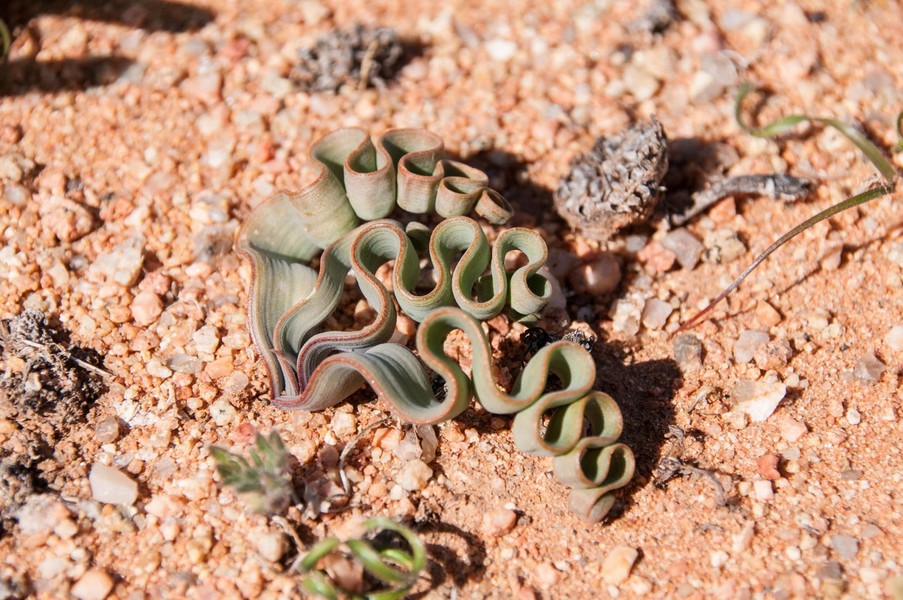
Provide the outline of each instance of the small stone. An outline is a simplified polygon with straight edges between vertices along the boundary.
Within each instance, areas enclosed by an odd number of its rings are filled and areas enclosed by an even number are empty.
[[[756,422],[764,421],[772,414],[786,394],[786,386],[781,383],[770,383],[740,380],[732,390],[731,397],[737,409],[749,415],[751,421]]]
[[[767,480],[757,480],[753,482],[754,493],[756,498],[757,499],[764,502],[769,502],[774,499],[774,495],[771,481]]]
[[[853,377],[858,380],[864,383],[874,383],[880,380],[886,368],[884,364],[872,354],[868,353],[860,357],[853,369]]]
[[[638,259],[646,265],[647,269],[654,273],[664,273],[671,269],[676,261],[677,257],[674,252],[666,248],[657,240],[653,240],[638,253]]]
[[[778,424],[781,436],[786,441],[792,443],[797,441],[808,432],[807,426],[802,422],[786,415]]]
[[[108,416],[99,421],[95,427],[95,435],[98,441],[102,444],[113,443],[118,439],[120,432],[120,426],[118,418],[114,416]]]
[[[82,576],[71,588],[71,595],[78,600],[104,600],[112,590],[114,583],[108,573],[103,569],[95,567],[88,570]]]
[[[765,370],[776,370],[785,366],[793,355],[793,350],[789,342],[784,339],[770,341],[757,349],[753,358],[758,368]]]
[[[514,41],[503,39],[493,39],[486,42],[486,49],[493,61],[502,62],[510,60],[515,54],[517,50],[517,45]]]
[[[861,415],[859,411],[854,408],[849,408],[846,413],[846,420],[852,425],[858,425],[861,421]]]
[[[612,549],[603,561],[602,568],[602,575],[605,582],[612,585],[618,585],[626,581],[629,576],[633,566],[639,555],[638,549],[626,546],[619,546]]]
[[[346,412],[338,412],[334,414],[330,423],[330,427],[337,437],[349,437],[353,435],[357,432],[357,421],[354,415]]]
[[[628,92],[632,94],[637,101],[641,101],[653,97],[658,90],[660,85],[659,81],[650,73],[641,66],[631,63],[625,69],[623,75],[623,82]]]
[[[722,567],[727,563],[729,559],[729,555],[726,551],[722,550],[718,550],[710,553],[710,563],[712,567],[720,569]]]
[[[192,338],[197,351],[206,354],[213,354],[219,346],[220,342],[219,335],[217,328],[210,325],[205,325],[193,333]]]
[[[195,374],[201,370],[202,366],[202,362],[199,358],[187,355],[183,353],[177,353],[170,358],[166,363],[167,367],[179,373],[191,374]]]
[[[832,548],[845,559],[849,560],[853,560],[858,552],[859,541],[857,539],[847,535],[831,535],[830,539]]]
[[[135,296],[130,306],[133,320],[140,326],[147,326],[155,322],[158,317],[162,313],[163,305],[162,301],[158,295],[150,291],[142,291]]]
[[[186,545],[186,550],[189,559],[192,564],[199,564],[206,559],[212,546],[212,539],[208,536],[204,536],[190,539]]]
[[[756,306],[756,316],[765,326],[774,326],[780,323],[782,319],[781,314],[771,305],[767,301],[759,300]]]
[[[780,479],[781,475],[777,468],[779,463],[779,456],[772,454],[767,454],[759,458],[757,464],[757,471],[759,475],[769,480],[775,480]]]
[[[717,263],[728,263],[733,261],[745,254],[746,248],[738,233],[732,229],[728,228],[720,228],[706,234],[704,238],[703,243],[706,249],[703,258],[706,262]]]
[[[703,249],[702,243],[698,240],[685,228],[679,228],[668,233],[662,240],[662,245],[676,254],[676,258],[683,268],[691,270],[695,267],[698,262]]]
[[[572,271],[569,280],[573,288],[579,292],[586,293],[596,296],[603,295],[616,289],[621,280],[622,274],[621,267],[613,253],[605,252],[598,259],[591,263],[583,265]]]
[[[538,581],[545,586],[548,587],[554,586],[559,581],[560,573],[550,562],[544,562],[537,565],[535,572]]]
[[[210,406],[211,417],[217,426],[223,427],[229,425],[235,420],[237,413],[235,409],[227,399],[221,398],[212,403]]]
[[[145,369],[148,374],[154,377],[158,377],[162,379],[166,379],[172,375],[173,371],[161,363],[161,361],[157,358],[153,358],[146,364]]]
[[[221,101],[222,74],[215,72],[205,74],[187,78],[180,83],[179,87],[186,95],[190,97],[211,105]]]
[[[673,307],[668,303],[657,298],[650,298],[645,305],[642,314],[642,321],[645,326],[650,329],[659,329],[664,326],[668,318],[673,311]]]
[[[484,536],[491,538],[499,537],[509,532],[514,528],[517,518],[517,514],[512,510],[505,508],[498,508],[484,513],[481,525],[481,531]]]
[[[69,511],[57,496],[49,494],[36,494],[28,497],[24,504],[16,511],[15,515],[20,530],[23,535],[28,536],[53,530],[65,519],[69,517]]]
[[[694,334],[686,333],[678,336],[674,339],[673,346],[674,358],[682,372],[687,372],[694,371],[701,368],[703,348],[701,343]]]
[[[407,463],[402,469],[396,478],[396,482],[406,491],[418,491],[424,489],[432,476],[433,470],[424,462],[418,459]]]
[[[262,558],[272,563],[278,562],[287,549],[286,538],[281,532],[272,532],[261,536],[257,543],[257,551]]]
[[[640,329],[641,309],[637,302],[637,298],[619,298],[614,304],[610,313],[613,323],[613,328],[616,332],[628,335],[636,335]]]
[[[96,462],[92,467],[89,476],[89,481],[92,492],[92,498],[96,501],[109,504],[131,505],[136,501],[138,493],[137,483],[117,469]]]
[[[144,259],[144,239],[140,237],[132,237],[118,244],[109,252],[99,254],[95,260],[88,269],[88,278],[97,281],[114,282],[126,287],[134,285],[140,275]]]
[[[757,350],[768,342],[770,338],[768,332],[758,331],[743,331],[734,345],[733,352],[734,357],[737,362],[742,364],[751,361]]]
[[[903,351],[903,325],[896,325],[885,335],[885,340],[889,347],[896,353]]]

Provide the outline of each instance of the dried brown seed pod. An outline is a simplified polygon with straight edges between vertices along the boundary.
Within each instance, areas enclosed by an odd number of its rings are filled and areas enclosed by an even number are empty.
[[[649,122],[636,122],[614,137],[599,138],[588,154],[579,156],[572,162],[570,172],[561,182],[555,196],[555,204],[559,213],[575,229],[579,230],[587,237],[603,241],[626,227],[644,222],[651,217],[663,189],[661,183],[669,166],[669,148],[667,138],[660,122],[653,116]]]

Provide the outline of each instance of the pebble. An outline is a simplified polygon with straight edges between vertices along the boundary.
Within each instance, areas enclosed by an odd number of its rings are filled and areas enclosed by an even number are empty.
[[[88,270],[88,277],[95,280],[114,282],[126,287],[134,285],[140,275],[144,261],[144,250],[145,240],[141,237],[132,237],[116,245],[110,252],[99,254]]]
[[[639,332],[641,317],[641,309],[635,298],[623,298],[616,301],[611,310],[611,316],[613,323],[613,327],[614,331],[628,335],[634,335]]]
[[[286,537],[280,532],[272,532],[261,536],[257,543],[257,551],[261,557],[270,562],[274,563],[278,562],[287,549]]]
[[[219,335],[217,328],[211,325],[205,325],[193,333],[192,339],[198,352],[209,354],[213,354],[219,346],[220,342]]]
[[[770,502],[774,497],[773,489],[771,481],[767,480],[757,480],[752,483],[756,499],[765,502]]]
[[[642,321],[644,326],[650,329],[659,329],[664,326],[668,318],[673,311],[673,307],[668,303],[657,298],[651,298],[647,300],[642,313]]]
[[[733,353],[735,360],[739,363],[747,363],[751,361],[758,349],[768,343],[770,337],[767,332],[746,330],[741,333],[733,348]]]
[[[95,427],[95,435],[98,441],[102,444],[113,443],[118,439],[120,432],[120,424],[118,418],[114,416],[108,416],[99,421]]]
[[[69,511],[59,498],[50,494],[38,494],[29,496],[24,504],[16,511],[15,515],[20,530],[23,535],[28,536],[52,530],[58,526],[61,522],[69,516]]]
[[[163,379],[170,377],[173,373],[173,371],[161,363],[159,359],[155,357],[148,361],[145,367],[146,371],[149,375]]]
[[[406,491],[418,491],[424,489],[432,476],[433,471],[426,463],[418,459],[407,463],[401,470],[396,478],[396,482]]]
[[[89,476],[89,481],[92,492],[92,498],[96,501],[109,504],[131,505],[136,501],[138,493],[137,483],[119,470],[96,462],[92,467]]]
[[[896,325],[889,330],[889,332],[885,335],[885,340],[889,347],[895,352],[899,352],[903,351],[903,325]]]
[[[677,259],[677,255],[672,251],[666,248],[661,242],[654,240],[644,247],[638,254],[638,259],[646,265],[647,269],[654,273],[664,273],[671,269]]]
[[[746,380],[740,380],[734,387],[731,393],[732,399],[737,409],[749,415],[751,421],[756,422],[764,421],[772,414],[786,394],[786,386],[781,383],[769,383]]]
[[[581,266],[572,272],[568,279],[573,288],[578,292],[587,293],[597,296],[608,293],[616,289],[622,278],[622,272],[620,264],[614,254],[606,252],[593,262]]]
[[[850,425],[858,425],[861,421],[861,415],[859,411],[855,408],[851,408],[847,410],[845,417]]]
[[[753,358],[758,368],[765,370],[776,370],[785,366],[793,355],[793,350],[789,342],[784,339],[770,341],[757,349]]]
[[[235,409],[227,399],[221,398],[212,403],[210,406],[210,411],[211,417],[216,424],[221,427],[227,426],[235,420],[237,413]]]
[[[873,383],[879,381],[886,368],[884,364],[872,354],[866,353],[860,357],[853,369],[853,377],[858,380],[865,383]]]
[[[858,552],[859,541],[855,538],[847,535],[831,535],[830,539],[832,548],[845,559],[849,560],[853,560]]]
[[[645,69],[637,64],[631,63],[625,69],[623,75],[623,82],[628,92],[632,94],[637,101],[646,100],[654,96],[660,86],[659,80]]]
[[[766,326],[775,326],[781,322],[782,318],[781,314],[771,305],[766,301],[760,299],[757,303],[755,313],[757,318]]]
[[[179,373],[194,374],[200,371],[202,367],[202,362],[199,358],[182,353],[177,353],[166,361],[166,366],[170,369]]]
[[[785,415],[785,417],[779,421],[778,425],[781,436],[786,441],[793,443],[797,441],[808,432],[807,426],[802,422]]]
[[[700,60],[700,68],[695,74],[690,84],[690,95],[695,103],[702,103],[709,102],[720,96],[727,88],[735,85],[738,75],[737,70],[730,57],[726,52],[705,53]]]
[[[493,39],[486,42],[486,49],[490,56],[494,61],[503,62],[507,61],[515,55],[518,47],[514,41],[503,39]]]
[[[188,96],[201,101],[207,104],[215,104],[221,100],[222,77],[220,73],[214,72],[187,78],[180,83],[179,88]]]
[[[720,228],[706,234],[703,241],[704,245],[706,249],[703,258],[706,262],[717,263],[728,263],[733,261],[745,254],[746,248],[738,233],[732,229],[728,228]]]
[[[771,480],[775,480],[780,479],[781,475],[777,468],[779,463],[779,459],[777,455],[771,454],[767,454],[759,458],[757,462],[757,473],[766,479]]]
[[[141,326],[147,326],[155,322],[158,317],[162,313],[163,305],[162,301],[158,295],[150,291],[142,291],[137,294],[132,301],[130,308],[135,323]]]
[[[605,558],[602,565],[602,575],[605,582],[612,585],[617,585],[626,581],[629,576],[633,566],[639,555],[638,549],[627,546],[619,546],[612,549]]]
[[[333,417],[330,423],[330,427],[337,437],[349,437],[353,435],[357,432],[357,422],[356,418],[353,414],[346,412],[336,412]]]
[[[95,567],[88,570],[82,576],[71,588],[71,595],[78,600],[103,600],[109,595],[112,590],[114,583],[112,579],[107,572],[103,569]]]
[[[505,508],[497,508],[484,513],[481,524],[481,531],[484,536],[491,538],[499,537],[511,531],[515,526],[517,518],[515,511]]]
[[[683,268],[690,270],[694,268],[698,262],[703,250],[703,244],[685,228],[678,228],[668,233],[662,240],[662,244],[665,248],[674,252],[677,260]]]
[[[701,343],[694,334],[686,333],[677,336],[674,340],[673,345],[674,358],[682,372],[687,372],[694,371],[702,367],[702,358],[703,348]]]
[[[549,562],[537,564],[535,572],[538,581],[545,586],[549,587],[553,586],[558,582],[560,575],[559,571]]]

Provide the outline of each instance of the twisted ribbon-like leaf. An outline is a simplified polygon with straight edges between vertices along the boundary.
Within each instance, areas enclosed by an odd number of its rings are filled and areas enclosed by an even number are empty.
[[[436,283],[430,291],[421,294],[414,291],[421,278],[420,260],[413,241],[396,222],[385,220],[366,223],[330,245],[321,256],[319,273],[314,279],[313,270],[296,263],[289,266],[305,274],[294,278],[296,285],[289,288],[278,285],[290,279],[272,268],[284,263],[263,263],[262,279],[272,282],[272,287],[256,289],[252,304],[252,334],[267,358],[277,404],[289,408],[314,402],[305,391],[312,382],[316,368],[329,356],[339,352],[358,352],[389,340],[395,328],[396,314],[393,296],[373,273],[385,262],[393,259],[392,284],[394,296],[402,310],[418,322],[438,307],[456,304],[475,317],[487,319],[500,313],[508,303],[515,318],[526,318],[540,311],[552,296],[549,281],[537,273],[546,260],[546,243],[534,232],[519,227],[501,233],[491,250],[480,225],[466,217],[454,217],[441,222],[432,233],[428,246],[429,257],[434,268]],[[354,275],[364,297],[377,313],[375,321],[359,331],[311,334],[337,307],[343,294],[345,277],[350,272]],[[512,250],[522,251],[528,259],[528,264],[508,273],[504,265],[505,255]],[[357,388],[347,383],[330,392],[344,398]],[[267,255],[251,253],[262,263]],[[452,270],[453,260],[458,253],[463,254]],[[286,297],[293,298],[296,303],[290,307]]]

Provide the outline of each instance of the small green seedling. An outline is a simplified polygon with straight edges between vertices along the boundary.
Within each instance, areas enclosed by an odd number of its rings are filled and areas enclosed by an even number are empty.
[[[289,507],[297,501],[288,466],[289,455],[277,431],[273,431],[268,436],[258,433],[255,439],[255,448],[250,451],[250,463],[243,457],[216,446],[210,446],[210,452],[215,462],[217,470],[224,484],[244,495],[251,510],[255,512],[270,515],[280,515],[285,513]]]
[[[743,102],[747,95],[754,90],[750,85],[743,85],[739,91],[735,105],[735,118],[744,132],[757,137],[765,138],[777,136],[803,121],[808,121],[835,128],[861,150],[878,171],[883,180],[861,193],[846,199],[820,212],[801,223],[783,235],[758,256],[751,264],[708,305],[675,331],[675,334],[693,327],[719,303],[738,287],[746,277],[774,252],[790,240],[812,226],[834,215],[877,198],[893,193],[899,178],[899,173],[892,163],[887,160],[880,150],[857,129],[836,119],[817,117],[806,115],[791,115],[763,127],[753,127],[744,122],[742,114]],[[903,138],[903,112],[901,112],[896,123],[898,134]],[[903,148],[903,139],[896,147]]]
[[[305,576],[302,582],[303,590],[312,595],[330,600],[349,598],[356,600],[395,600],[404,598],[415,583],[426,564],[426,552],[424,544],[413,531],[389,519],[374,517],[363,522],[364,533],[361,537],[343,542],[334,538],[326,539],[314,545],[305,556],[299,559],[294,568]],[[366,590],[366,583],[361,572],[359,577],[341,577],[333,567],[325,566],[331,559],[355,561],[365,572],[380,582],[383,586],[376,589]],[[390,542],[384,541],[384,532],[394,532],[403,538],[409,548],[405,550]]]

